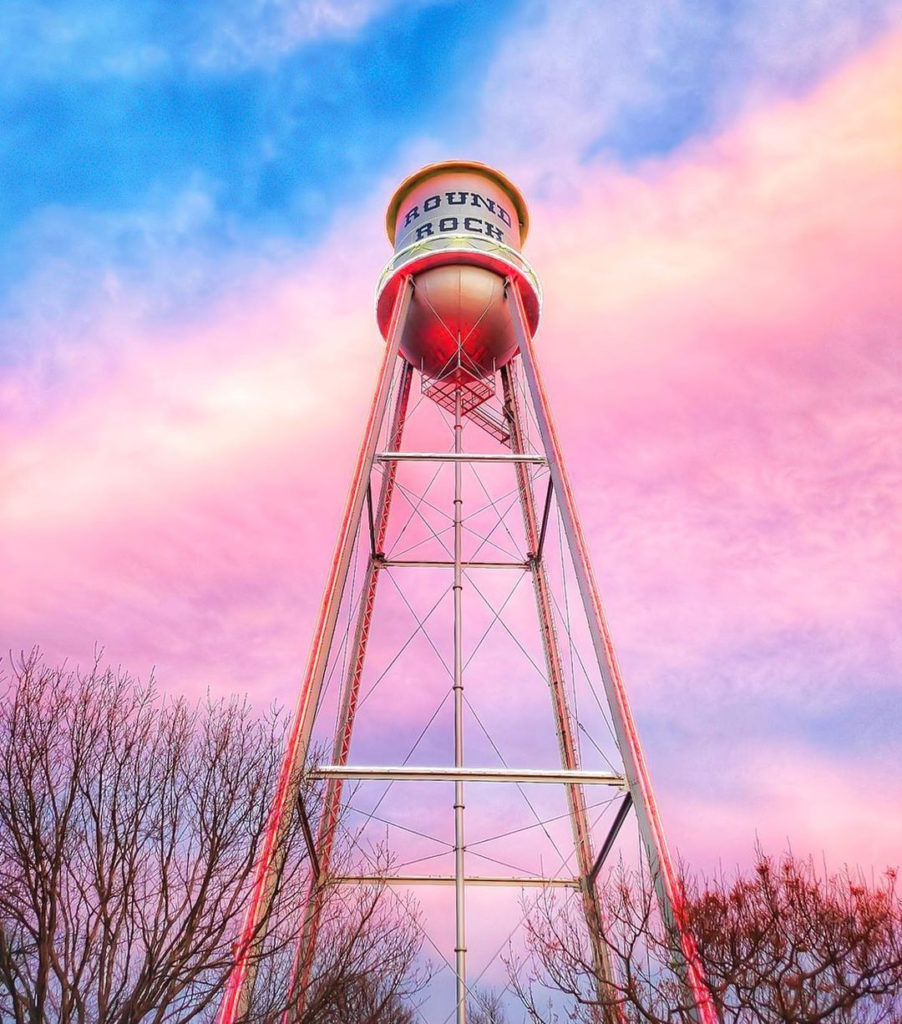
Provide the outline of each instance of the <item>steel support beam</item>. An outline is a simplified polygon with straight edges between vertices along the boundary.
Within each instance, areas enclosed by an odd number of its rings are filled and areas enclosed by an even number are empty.
[[[524,463],[540,465],[546,464],[546,457],[536,454],[487,453],[457,452],[410,452],[387,451],[376,454],[376,462],[437,462],[460,463]]]
[[[312,768],[309,773],[311,778],[365,781],[420,781],[559,784],[572,785],[604,785],[623,789],[626,784],[626,777],[609,772],[588,770],[455,767],[384,766],[351,766],[329,765]]]
[[[456,875],[395,875],[362,874],[354,875],[331,876],[330,882],[337,884],[391,885],[404,886],[455,886],[457,881]],[[545,878],[530,876],[465,876],[463,880],[466,887],[510,887],[521,888],[530,887],[579,889],[580,881],[574,878]]]
[[[301,821],[304,838],[311,864],[311,872],[315,885],[319,882],[322,872],[321,866],[313,836],[311,827],[304,803],[302,794],[298,791],[297,800],[297,809]]]
[[[231,1024],[246,1013],[250,1005],[256,963],[265,933],[274,890],[285,859],[285,841],[295,797],[300,785],[314,719],[350,562],[360,523],[361,515],[399,351],[400,342],[411,301],[413,281],[405,276],[398,291],[391,318],[380,372],[345,506],[329,576],[315,629],[313,642],[297,707],[293,719],[261,850],[256,864],[249,902],[220,1009],[219,1024]]]
[[[362,595],[340,701],[332,754],[333,762],[344,765],[349,755],[376,596],[380,568],[383,563],[381,552],[384,547],[397,469],[396,463],[386,465],[374,515],[372,504],[372,486],[367,486],[367,497],[371,552],[362,587]],[[294,1005],[297,1016],[301,1017],[313,962],[323,906],[324,892],[319,879],[328,876],[341,808],[343,780],[334,777],[327,784],[316,845],[318,861],[324,868],[311,878],[292,979],[289,1006]],[[395,448],[400,447],[408,407],[413,369],[406,361],[401,365],[388,442]]]
[[[464,793],[464,719],[462,613],[463,572],[462,545],[463,533],[462,458],[462,394],[459,386],[455,393],[454,436],[454,453],[457,457],[454,463],[453,535],[453,604],[454,612],[453,635],[453,731],[455,770],[454,784],[455,930],[456,1013],[457,1024],[466,1024],[467,1008],[466,943]]]
[[[549,479],[540,524],[538,518],[532,481],[527,465],[518,464],[516,473],[529,555],[533,569],[533,585],[547,671],[549,687],[562,766],[570,772],[579,771],[579,758],[568,701],[562,660],[554,622],[554,614],[549,583],[542,557],[551,505],[553,481]],[[579,873],[582,901],[592,948],[594,966],[601,990],[613,981],[613,967],[604,936],[604,923],[596,892],[588,881],[593,859],[590,828],[582,784],[572,783],[567,789],[571,826]],[[516,367],[512,364],[501,369],[505,408],[508,412],[511,428],[511,444],[514,452],[522,452],[526,446],[516,378]],[[617,1014],[612,1009],[605,1014],[610,1024],[617,1024]]]
[[[677,939],[683,961],[681,968],[684,983],[695,1005],[700,1024],[717,1024],[718,1020],[694,941],[687,925],[683,894],[667,849],[660,817],[654,798],[648,771],[588,556],[588,549],[577,514],[571,487],[564,467],[559,440],[551,418],[544,385],[539,374],[523,301],[517,282],[511,278],[506,289],[514,330],[559,506],[560,514],[614,727],[662,915],[667,926]]]
[[[539,531],[538,542],[534,550],[534,557],[537,562],[541,561],[543,553],[553,490],[553,482],[549,478],[545,499],[540,530]]]
[[[588,877],[588,884],[594,888],[599,873],[609,854],[632,805],[631,793],[627,792],[596,858]]]
[[[455,568],[455,561],[382,559],[378,562],[380,567],[389,568],[399,567],[404,568]],[[472,561],[462,561],[460,564],[462,569],[466,570],[479,569],[517,569],[523,571],[529,571],[532,567],[530,562],[473,561]]]

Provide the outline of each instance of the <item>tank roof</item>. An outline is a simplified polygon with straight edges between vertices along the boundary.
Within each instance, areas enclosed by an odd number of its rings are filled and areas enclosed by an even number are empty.
[[[479,174],[491,180],[508,194],[517,213],[520,229],[521,245],[528,233],[529,219],[526,203],[521,193],[505,175],[483,163],[472,161],[445,161],[427,165],[407,177],[396,190],[389,204],[386,215],[386,229],[390,241],[394,246],[395,238],[395,224],[400,206],[405,196],[413,187],[429,177],[446,172],[465,171]]]

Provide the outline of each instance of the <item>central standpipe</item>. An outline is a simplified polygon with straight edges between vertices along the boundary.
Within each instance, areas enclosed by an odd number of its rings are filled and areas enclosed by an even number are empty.
[[[453,518],[454,538],[454,570],[453,592],[454,614],[454,701],[454,763],[456,768],[464,768],[463,706],[462,587],[463,583],[462,546],[463,517],[462,512],[462,462],[456,461],[454,465],[454,514]],[[464,820],[464,782],[459,778],[454,785],[455,924],[456,1000],[456,1024],[466,1024],[466,998],[467,994],[466,971],[465,870]],[[459,455],[463,454],[462,437],[462,389],[459,385],[455,390],[454,453]]]

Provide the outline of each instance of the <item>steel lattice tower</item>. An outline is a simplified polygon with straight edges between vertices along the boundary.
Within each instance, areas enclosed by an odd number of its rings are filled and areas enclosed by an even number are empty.
[[[311,877],[293,977],[301,1001],[314,961],[326,885],[369,884],[454,890],[445,911],[454,924],[452,953],[433,946],[453,977],[455,994],[446,1019],[465,1024],[469,989],[468,946],[475,932],[468,905],[484,888],[570,888],[579,894],[600,985],[612,977],[598,892],[615,845],[632,841],[655,889],[663,922],[679,938],[681,978],[703,1024],[717,1020],[684,916],[680,888],[669,856],[649,776],[604,615],[533,348],[541,301],[538,278],[519,252],[528,228],[527,208],[518,190],[501,173],[471,161],[429,165],[401,184],[388,207],[387,228],[396,250],[377,287],[377,319],[387,345],[355,468],[241,937],[220,1013],[220,1024],[231,1024],[245,1016],[254,984],[253,953],[263,938],[285,852],[282,841],[293,815],[300,814],[310,854]],[[387,872],[375,870],[365,839],[375,825],[388,840],[406,835]],[[299,795],[305,769],[323,785],[315,836]],[[329,722],[330,763],[307,767],[317,723]],[[333,850],[342,832],[358,854],[355,868],[333,869]],[[537,676],[550,694],[551,720],[537,724],[534,709]],[[522,808],[526,824],[517,825],[514,808]]]

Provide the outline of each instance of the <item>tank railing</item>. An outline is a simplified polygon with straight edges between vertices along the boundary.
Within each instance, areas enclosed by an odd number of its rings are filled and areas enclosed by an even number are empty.
[[[523,277],[535,293],[541,310],[542,292],[538,277],[526,259],[517,251],[504,243],[472,234],[449,233],[425,238],[410,244],[394,254],[379,277],[376,290],[377,301],[388,282],[399,270],[415,260],[434,254],[460,252],[468,252],[480,255],[486,255],[513,271],[515,276]]]

